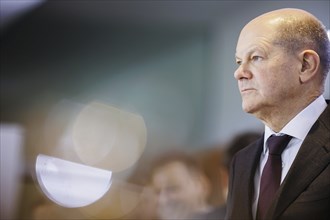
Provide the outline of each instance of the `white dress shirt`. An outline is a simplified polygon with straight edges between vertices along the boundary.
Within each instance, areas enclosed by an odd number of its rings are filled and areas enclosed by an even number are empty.
[[[257,206],[258,202],[260,184],[260,180],[262,172],[268,158],[268,146],[266,146],[266,142],[268,138],[272,135],[282,135],[286,134],[292,136],[292,138],[283,152],[281,156],[282,160],[282,166],[281,183],[282,183],[290,168],[305,138],[313,125],[327,106],[327,104],[323,96],[321,95],[309,105],[299,113],[278,133],[275,132],[267,126],[265,126],[264,140],[263,151],[260,157],[260,163],[255,175],[254,182],[254,195],[252,207],[253,219],[256,219]]]

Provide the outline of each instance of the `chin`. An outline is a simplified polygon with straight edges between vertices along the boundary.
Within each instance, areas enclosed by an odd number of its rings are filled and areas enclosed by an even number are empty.
[[[250,103],[246,102],[243,101],[242,104],[242,108],[244,112],[252,114],[254,111],[255,113],[255,106]]]

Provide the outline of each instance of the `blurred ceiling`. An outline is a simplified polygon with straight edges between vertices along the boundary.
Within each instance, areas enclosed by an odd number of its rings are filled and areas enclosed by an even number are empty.
[[[10,24],[12,20],[18,20],[19,17],[34,10],[44,17],[59,17],[63,19],[76,19],[82,21],[95,22],[99,23],[117,22],[126,23],[124,22],[143,24],[174,24],[178,25],[183,24],[204,24],[216,18],[229,7],[232,7],[238,3],[232,4],[236,1],[72,1],[50,0],[52,1],[36,0],[23,1],[17,0],[1,0],[1,26],[2,28]]]

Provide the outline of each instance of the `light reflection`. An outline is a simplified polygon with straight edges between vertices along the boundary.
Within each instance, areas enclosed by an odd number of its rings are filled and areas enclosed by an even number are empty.
[[[145,193],[143,187],[125,182],[113,180],[112,185],[108,192],[100,199],[96,202],[88,206],[83,207],[79,208],[82,214],[88,219],[127,219],[123,216],[126,216],[139,206],[142,197]],[[134,217],[128,219],[135,219]]]
[[[36,171],[38,183],[43,191],[47,196],[50,199],[59,205],[70,208],[86,206],[96,201],[104,195],[110,189],[112,172],[64,160],[40,154],[37,158],[36,163]]]
[[[72,135],[75,151],[79,158],[86,164],[95,166],[114,171],[122,171],[131,167],[140,157],[144,150],[146,142],[146,127],[143,119],[140,115],[127,112],[117,108],[97,102],[92,102],[83,109],[81,110],[74,123]]]
[[[42,146],[37,147],[36,162],[35,166],[36,178],[42,190],[50,200],[63,207],[84,207],[92,205],[96,210],[105,208],[100,203],[101,198],[114,194],[114,189],[110,190],[111,176],[114,172],[119,172],[124,171],[130,168],[138,161],[144,150],[146,143],[146,126],[142,116],[128,112],[112,106],[98,102],[91,102],[90,104],[84,105],[66,100],[62,100],[61,102],[54,106],[47,119],[45,125],[45,134],[46,144]],[[121,212],[114,216],[123,215],[135,206],[137,202],[133,202],[128,207],[125,199],[125,206]],[[111,196],[110,207],[120,203],[116,197]],[[108,205],[105,210],[109,209]]]
[[[49,115],[46,121],[44,131],[46,144],[36,149],[37,154],[44,154],[79,163],[117,172],[123,171],[132,167],[144,152],[147,138],[146,126],[142,116],[135,113],[131,113],[115,107],[99,102],[94,102],[84,105],[66,100],[63,100],[55,105]]]
[[[82,109],[75,121],[73,128],[73,139],[75,150],[80,159],[86,164],[93,165],[102,160],[107,156],[113,147],[118,135],[120,118],[119,117],[120,112],[118,109],[105,105],[98,103],[93,103],[89,105]]]
[[[27,0],[23,1],[13,0],[1,0],[0,3],[0,28],[3,28],[9,24],[14,20],[21,16],[25,13],[42,4],[46,0]]]

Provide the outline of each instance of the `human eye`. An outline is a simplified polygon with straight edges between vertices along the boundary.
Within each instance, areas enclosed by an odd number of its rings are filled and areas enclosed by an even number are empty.
[[[251,58],[252,61],[261,61],[262,59],[262,57],[258,55],[253,55]]]
[[[237,65],[241,65],[242,61],[241,60],[237,60],[235,61]]]

